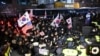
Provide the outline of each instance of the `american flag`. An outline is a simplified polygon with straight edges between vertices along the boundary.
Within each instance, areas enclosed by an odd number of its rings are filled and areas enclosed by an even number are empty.
[[[23,34],[27,35],[27,32],[28,30],[33,28],[33,26],[31,22],[29,22],[21,29],[23,33]]]

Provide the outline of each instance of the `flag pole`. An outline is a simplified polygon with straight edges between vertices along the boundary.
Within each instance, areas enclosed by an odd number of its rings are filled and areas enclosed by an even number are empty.
[[[44,14],[45,12],[44,19],[48,18],[47,17],[47,13],[45,8],[45,11]]]
[[[19,29],[18,29],[17,25],[14,25],[18,33],[20,33]]]

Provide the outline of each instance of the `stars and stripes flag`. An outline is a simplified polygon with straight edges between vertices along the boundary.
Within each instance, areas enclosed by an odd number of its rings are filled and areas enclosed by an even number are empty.
[[[71,29],[72,27],[72,20],[70,16],[67,20],[66,18],[66,22],[68,23],[68,27],[67,25],[68,29]]]
[[[55,19],[52,21],[51,26],[58,27],[59,27],[59,25],[61,21],[63,18],[62,14],[60,14],[58,13]]]
[[[26,24],[32,20],[30,18],[28,12],[25,12],[24,15],[23,15],[16,21],[18,22],[18,26],[21,27],[25,25]]]
[[[28,30],[33,28],[33,26],[31,22],[32,21],[28,22],[21,30],[23,33],[23,34],[27,35],[27,32]]]

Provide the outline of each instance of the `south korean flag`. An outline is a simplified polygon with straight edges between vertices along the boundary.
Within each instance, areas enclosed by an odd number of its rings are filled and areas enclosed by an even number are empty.
[[[30,18],[28,12],[25,12],[24,15],[23,15],[19,18],[17,22],[18,22],[18,26],[21,27],[25,25],[26,24],[32,20]]]

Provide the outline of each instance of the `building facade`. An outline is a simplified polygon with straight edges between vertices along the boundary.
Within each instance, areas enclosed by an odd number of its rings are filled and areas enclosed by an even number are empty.
[[[20,9],[21,8],[35,8],[39,5],[41,4],[45,4],[47,7],[51,5],[54,5],[54,3],[58,1],[64,3],[64,7],[76,7],[74,6],[83,7],[100,7],[100,0],[0,0],[0,5],[5,5],[7,6],[11,5],[9,6],[13,5],[12,6]],[[52,7],[53,7],[54,6],[52,6]],[[50,6],[50,8],[51,8],[51,7]]]

